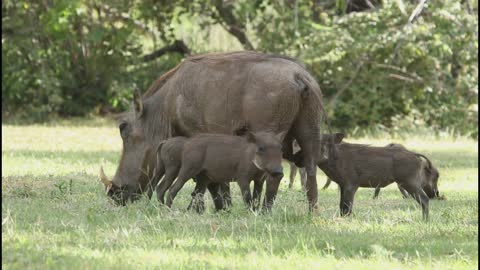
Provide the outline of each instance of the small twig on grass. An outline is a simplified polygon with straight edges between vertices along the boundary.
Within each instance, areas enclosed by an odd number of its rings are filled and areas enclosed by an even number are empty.
[[[410,83],[416,82],[415,81],[415,80],[411,78],[405,77],[401,75],[397,74],[389,74],[388,77],[400,80],[406,81]]]

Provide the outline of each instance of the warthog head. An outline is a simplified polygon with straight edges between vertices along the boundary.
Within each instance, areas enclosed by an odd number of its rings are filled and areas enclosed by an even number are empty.
[[[332,161],[336,159],[336,154],[334,145],[336,144],[340,144],[346,135],[343,133],[334,133],[332,134],[322,134],[322,136],[320,142],[320,148],[317,154],[319,162],[319,163],[328,161]]]
[[[320,144],[316,151],[317,159],[317,164],[321,163],[330,162],[335,162],[337,156],[335,146],[335,144],[340,144],[345,136],[345,134],[341,133],[335,133],[331,134],[321,134]],[[303,159],[303,151],[301,150],[294,154],[293,159],[294,164],[298,167],[305,167]]]
[[[436,198],[440,198],[440,196],[438,188],[438,183],[439,173],[437,169],[430,164],[430,166],[429,167],[426,163],[425,165],[424,172],[424,183],[422,183],[422,187],[425,192],[430,199]]]
[[[147,122],[147,112],[144,107],[139,91],[135,91],[134,96],[134,112],[125,114],[119,122],[119,130],[123,143],[123,147],[120,162],[112,181],[104,174],[102,166],[100,169],[100,181],[104,184],[106,194],[114,200],[118,205],[125,205],[127,201],[133,201],[138,199],[143,192],[147,189],[149,184],[155,175],[156,156],[155,147],[160,140],[153,135],[152,129]]]
[[[252,160],[256,167],[266,172],[272,176],[281,178],[283,176],[282,157],[282,141],[284,136],[286,132],[282,132],[275,135],[270,132],[247,132],[246,135],[247,141],[255,144],[256,148],[254,159]]]
[[[438,187],[438,183],[439,173],[438,171],[425,156],[417,154],[416,155],[424,158],[426,160],[422,160],[423,164],[423,178],[422,187],[424,191],[430,199],[436,198],[440,198]],[[404,145],[399,144],[392,143],[387,145],[387,147],[390,147],[409,151],[403,146]]]

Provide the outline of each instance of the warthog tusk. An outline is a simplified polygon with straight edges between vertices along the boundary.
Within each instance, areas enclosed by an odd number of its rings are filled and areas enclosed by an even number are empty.
[[[102,164],[100,167],[99,173],[99,177],[101,181],[105,186],[106,187],[108,187],[112,185],[112,183],[105,174],[103,168]]]

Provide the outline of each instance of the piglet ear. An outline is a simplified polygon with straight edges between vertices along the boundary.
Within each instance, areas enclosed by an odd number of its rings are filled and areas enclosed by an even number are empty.
[[[245,136],[248,142],[252,143],[256,143],[256,138],[255,134],[250,131],[246,131]]]
[[[341,133],[335,133],[334,136],[334,143],[337,144],[341,143],[343,139],[345,136],[345,134]]]

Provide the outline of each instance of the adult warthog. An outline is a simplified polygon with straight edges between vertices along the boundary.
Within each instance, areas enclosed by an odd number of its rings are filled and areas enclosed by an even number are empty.
[[[251,131],[288,132],[282,143],[284,158],[293,160],[292,141],[296,139],[302,150],[302,157],[307,173],[307,194],[310,210],[316,205],[317,197],[316,166],[321,133],[320,127],[323,116],[322,97],[320,89],[314,78],[298,63],[290,58],[246,51],[240,52],[200,55],[187,58],[176,67],[159,78],[142,97],[138,94],[134,95],[134,111],[125,114],[119,122],[120,133],[123,141],[123,152],[115,175],[111,181],[102,172],[101,177],[108,194],[121,204],[134,200],[144,191],[152,192],[152,187],[159,180],[155,178],[155,148],[162,140],[175,136],[190,136],[200,133],[210,133],[231,134],[237,127],[248,126]]]

